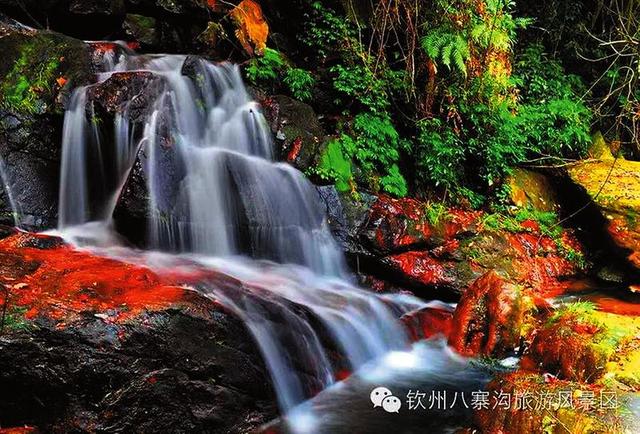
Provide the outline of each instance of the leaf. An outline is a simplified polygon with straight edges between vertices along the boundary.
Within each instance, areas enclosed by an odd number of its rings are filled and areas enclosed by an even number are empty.
[[[236,35],[246,52],[251,55],[256,54],[261,55],[266,47],[266,43],[269,32],[269,28],[264,18],[260,5],[254,0],[244,0],[231,11],[231,15],[237,27]]]

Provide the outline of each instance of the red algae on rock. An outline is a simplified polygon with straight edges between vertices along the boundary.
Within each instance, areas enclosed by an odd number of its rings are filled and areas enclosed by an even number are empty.
[[[441,335],[447,339],[451,333],[453,316],[453,310],[437,307],[427,307],[417,311],[408,313],[400,319],[408,329],[411,339],[414,342],[425,339],[428,339],[437,335]]]
[[[185,289],[178,286],[180,282],[176,279],[163,277],[144,267],[106,258],[62,244],[52,248],[22,247],[28,241],[38,237],[44,240],[53,238],[25,233],[18,233],[0,241],[0,261],[12,261],[11,266],[17,268],[13,274],[0,274],[0,281],[8,290],[10,306],[26,308],[26,318],[45,316],[59,320],[68,319],[74,314],[87,311],[94,312],[117,311],[117,319],[125,319],[138,314],[146,309],[167,307],[184,299]]]
[[[530,298],[525,295],[522,288],[507,282],[495,272],[491,271],[476,280],[465,292],[454,313],[449,344],[461,354],[470,356],[483,355],[502,355],[519,345],[520,337],[528,318],[532,305]]]

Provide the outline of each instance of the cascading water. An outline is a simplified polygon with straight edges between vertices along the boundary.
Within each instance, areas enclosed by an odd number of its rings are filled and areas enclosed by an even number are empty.
[[[162,78],[162,85],[150,111],[140,139],[129,129],[128,107],[124,107],[114,121],[115,150],[116,160],[109,180],[102,174],[109,165],[102,155],[105,151],[87,96],[92,86],[76,90],[65,119],[63,146],[62,184],[60,192],[60,229],[94,220],[102,221],[111,217],[117,197],[136,156],[138,148],[142,146],[148,157],[147,165],[150,208],[154,214],[149,229],[149,245],[153,247],[218,256],[242,254],[305,265],[322,274],[344,275],[344,265],[327,227],[315,190],[299,172],[287,165],[274,163],[270,132],[257,104],[251,100],[243,84],[238,68],[229,64],[215,65],[191,58],[192,76],[183,75],[185,56],[139,56],[123,55],[116,64],[111,57],[103,65],[114,70],[100,75],[102,81],[119,72],[145,69]],[[183,175],[181,179],[167,178],[162,166],[167,158]],[[176,181],[181,182],[177,197],[167,198],[166,190],[175,188]],[[99,188],[89,182],[88,172],[101,179]],[[97,190],[100,200],[89,196]]]
[[[315,188],[299,172],[288,165],[274,162],[270,134],[258,105],[250,99],[237,66],[226,64],[216,65],[183,56],[138,56],[124,52],[119,56],[105,56],[98,84],[76,89],[65,118],[59,220],[62,233],[84,233],[90,225],[108,227],[118,199],[137,158],[144,162],[149,213],[148,244],[154,250],[182,253],[179,259],[237,279],[242,287],[205,280],[195,289],[226,306],[243,320],[259,345],[269,369],[283,413],[335,382],[337,369],[353,370],[394,350],[404,350],[410,347],[405,331],[396,318],[425,304],[409,296],[378,296],[359,289],[344,280],[347,272],[341,255],[331,235]],[[142,123],[131,120],[136,100],[126,101],[113,119],[113,140],[105,141],[90,98],[96,87],[117,75],[145,71],[160,79]],[[175,267],[176,254],[148,253],[144,260],[148,265],[161,268]],[[100,251],[133,261],[136,255],[120,248]]]
[[[9,176],[8,172],[6,169],[4,160],[0,157],[0,181],[1,181],[5,196],[9,203],[10,207],[12,211],[13,222],[15,227],[21,227],[22,219],[22,214],[20,204],[16,199],[13,192],[12,183]]]

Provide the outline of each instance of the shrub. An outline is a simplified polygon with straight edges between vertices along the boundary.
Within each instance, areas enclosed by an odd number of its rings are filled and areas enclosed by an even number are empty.
[[[288,87],[293,97],[301,101],[309,101],[312,97],[312,89],[315,84],[315,80],[311,73],[305,70],[298,68],[289,68],[284,78],[284,82]]]

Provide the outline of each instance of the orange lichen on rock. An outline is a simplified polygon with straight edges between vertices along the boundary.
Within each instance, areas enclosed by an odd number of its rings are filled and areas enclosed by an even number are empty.
[[[263,16],[261,6],[254,0],[243,0],[231,11],[231,15],[237,27],[236,35],[245,50],[251,55],[256,54],[260,55],[266,47],[266,43],[269,32],[269,27]]]
[[[491,271],[479,278],[464,292],[463,296],[454,313],[451,334],[448,343],[461,354],[470,356],[481,355],[501,355],[510,351],[519,344],[521,333],[525,326],[532,307],[532,301],[523,293],[521,288],[507,282],[495,272]]]
[[[29,318],[44,316],[59,320],[68,320],[80,312],[110,312],[118,319],[125,319],[138,314],[145,309],[165,308],[184,299],[185,290],[178,285],[178,279],[163,277],[147,268],[96,255],[85,251],[78,250],[61,242],[57,238],[25,233],[18,233],[0,241],[0,282],[6,287],[9,297],[9,306],[27,308],[25,316]],[[47,248],[41,248],[36,245],[43,242],[53,244]],[[13,272],[5,273],[5,268],[11,268]],[[4,303],[4,294],[0,301]]]

